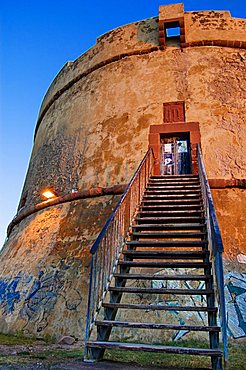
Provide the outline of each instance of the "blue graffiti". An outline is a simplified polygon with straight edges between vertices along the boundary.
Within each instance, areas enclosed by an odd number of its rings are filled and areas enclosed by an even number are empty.
[[[35,296],[37,292],[38,292],[41,286],[40,278],[41,278],[44,273],[42,272],[44,271],[41,271],[38,276],[38,280],[35,280],[31,289],[31,291],[26,298],[26,300],[28,300]]]
[[[225,276],[228,281],[225,292],[226,292],[227,302],[228,320],[228,330],[230,335],[234,338],[241,338],[246,336],[246,283],[245,274],[230,273]]]
[[[174,299],[169,298],[160,300],[158,302],[159,305],[169,306],[173,306],[173,310],[170,310],[170,313],[172,313],[174,318],[178,321],[181,326],[191,319],[196,319],[204,324],[205,324],[206,320],[206,314],[198,311],[196,312],[186,312],[186,314],[179,310],[174,308],[177,306],[183,305],[192,306],[206,306],[206,296],[196,295],[190,295],[180,300],[178,298]],[[152,286],[158,288],[165,288],[196,289],[200,290],[205,288],[205,282],[203,281],[194,282],[190,281],[181,282],[177,281],[156,280],[152,280]],[[191,331],[188,330],[181,329],[173,333],[174,334],[169,338],[174,341],[178,341]],[[170,272],[167,270],[161,270],[162,274],[167,274]],[[184,275],[185,269],[184,271],[180,269],[180,273]],[[176,273],[176,270],[173,271]],[[159,273],[155,274],[158,275]]]
[[[34,320],[41,311],[44,318],[46,317],[50,311],[54,308],[59,294],[58,291],[63,287],[64,283],[62,277],[63,275],[61,271],[43,274],[45,273],[41,270],[36,279],[35,278],[31,287],[30,291],[25,300],[25,303],[20,311],[21,317],[30,320]],[[46,325],[47,325],[46,320],[44,320]]]
[[[20,301],[21,296],[20,291],[17,290],[17,286],[20,280],[20,277],[16,277],[8,281],[0,279],[0,303],[3,305],[3,309],[5,313],[10,313],[14,312],[15,304]]]

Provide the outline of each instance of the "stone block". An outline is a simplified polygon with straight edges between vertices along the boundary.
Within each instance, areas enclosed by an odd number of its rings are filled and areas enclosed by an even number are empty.
[[[177,4],[173,4],[165,6],[160,6],[159,9],[159,21],[166,21],[177,18],[180,18],[184,16],[184,5],[181,3]]]

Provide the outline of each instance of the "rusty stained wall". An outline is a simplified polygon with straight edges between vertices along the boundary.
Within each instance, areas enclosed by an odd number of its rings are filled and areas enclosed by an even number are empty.
[[[246,191],[243,189],[214,189],[212,193],[216,209],[218,219],[222,235],[223,243],[225,247],[225,258],[230,261],[236,260],[239,254],[246,254],[246,225],[245,221],[246,209]]]

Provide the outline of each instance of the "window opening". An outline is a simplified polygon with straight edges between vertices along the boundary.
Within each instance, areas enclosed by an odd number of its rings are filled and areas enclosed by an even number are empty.
[[[180,25],[178,21],[177,22],[175,21],[176,22],[164,23],[165,40],[166,44],[166,45],[173,46],[171,45],[178,46],[176,45],[180,46],[181,45],[180,34]]]
[[[180,27],[174,27],[170,28],[167,28],[166,30],[166,34],[167,38],[174,37],[180,37]]]

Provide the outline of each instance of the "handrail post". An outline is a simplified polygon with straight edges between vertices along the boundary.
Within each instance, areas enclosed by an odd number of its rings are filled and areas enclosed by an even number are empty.
[[[88,294],[88,299],[87,312],[86,319],[85,338],[85,343],[87,343],[89,339],[90,331],[91,313],[91,294]],[[94,260],[95,256],[96,255],[92,254],[90,266],[89,283],[89,287],[88,292],[91,292],[92,288],[93,271],[94,267]],[[88,356],[88,350],[86,346],[85,345],[85,350],[84,357],[87,358]]]
[[[223,349],[224,357],[224,366],[226,370],[228,366],[228,346],[227,333],[226,310],[224,284],[223,261],[222,255],[223,251],[223,244],[220,232],[217,218],[216,213],[208,180],[205,169],[205,166],[202,157],[201,150],[199,145],[197,145],[197,152],[198,172],[201,184],[202,194],[206,217],[206,221],[208,230],[208,236],[211,253],[212,258],[214,262],[213,266],[215,275],[217,288],[220,317],[222,332]]]
[[[227,330],[226,309],[225,303],[224,282],[223,265],[222,252],[218,252],[218,256],[216,259],[217,269],[221,274],[221,278],[217,283],[219,287],[218,288],[220,292],[220,303],[219,301],[220,308],[220,316],[222,331],[223,350],[224,352],[224,364],[225,370],[228,368],[228,345]]]

